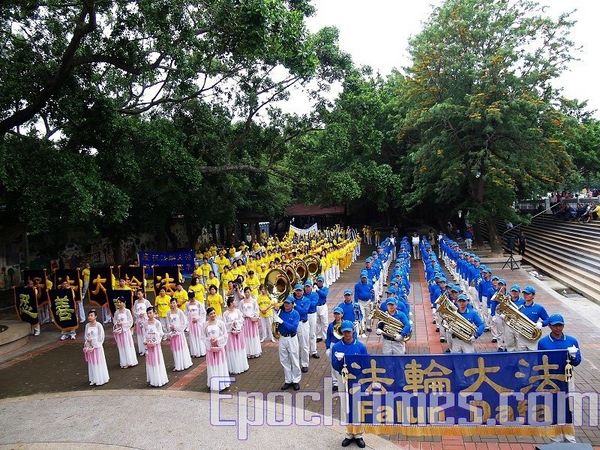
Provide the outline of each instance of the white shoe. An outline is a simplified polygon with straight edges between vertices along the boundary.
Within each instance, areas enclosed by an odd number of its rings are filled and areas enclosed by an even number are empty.
[[[60,340],[63,341],[67,339],[68,337],[68,336],[63,334],[62,336],[61,334]]]

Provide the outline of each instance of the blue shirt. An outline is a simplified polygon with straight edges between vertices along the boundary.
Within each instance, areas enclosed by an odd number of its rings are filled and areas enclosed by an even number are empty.
[[[368,354],[366,346],[361,342],[357,339],[353,339],[353,343],[347,344],[342,340],[336,343],[332,346],[331,355],[331,362],[334,369],[340,374],[344,364],[343,358],[340,362],[335,356],[335,352],[336,353],[340,352],[346,355],[366,355]],[[347,320],[346,318],[343,320]]]
[[[333,332],[335,321],[330,323],[329,323],[327,331],[325,345],[328,350],[331,346],[340,341],[340,339],[336,338]],[[357,336],[356,332],[354,329],[353,334],[353,336],[356,340]]]
[[[296,333],[299,324],[300,318],[299,313],[293,308],[289,313],[282,309],[279,314],[279,316],[284,322],[279,324],[279,332],[283,334],[289,334]]]
[[[403,338],[411,334],[412,328],[410,321],[407,316],[407,315],[402,312],[397,310],[392,317],[402,322],[404,326],[401,335]],[[376,327],[383,330],[384,326],[384,322],[380,321]]]
[[[325,305],[327,301],[327,297],[329,292],[329,288],[325,287],[323,287],[316,290],[316,292],[319,298],[317,306],[321,306]]]
[[[394,299],[397,306],[397,310],[407,315],[408,315],[409,311],[409,309],[406,303],[401,299],[397,297]],[[387,307],[387,302],[388,298],[386,300],[381,302],[380,307],[381,311],[388,312]]]
[[[540,318],[543,326],[548,326],[547,320],[549,316],[547,312],[543,306],[539,304],[534,303],[529,306],[528,307],[524,302],[523,305],[519,306],[519,310],[529,318],[532,322],[536,323]]]
[[[304,322],[308,320],[308,313],[310,306],[310,299],[303,295],[299,300],[293,294],[292,297],[295,303],[294,309],[298,312],[300,316],[300,320]]]
[[[476,338],[480,336],[485,332],[485,327],[484,323],[478,313],[473,309],[468,309],[463,313],[461,313],[460,310],[456,311],[460,314],[471,323],[475,325],[477,328],[475,335]]]
[[[372,300],[372,288],[373,290],[372,284],[368,283],[369,282],[364,283],[361,281],[356,283],[354,289],[354,297],[355,301],[358,300]]]
[[[563,334],[561,338],[557,339],[554,339],[551,334],[541,338],[538,342],[538,350],[566,349],[569,347],[574,346],[579,349],[575,357],[570,359],[573,366],[579,365],[581,361],[581,351],[577,340],[573,337]]]
[[[319,297],[317,293],[313,291],[309,294],[305,293],[304,297],[309,299],[310,303],[309,309],[308,310],[308,314],[316,313],[316,309],[319,301]]]
[[[340,307],[343,311],[343,316],[344,320],[348,320],[352,322],[353,322],[359,319],[355,316],[355,308],[359,306],[355,302],[345,303],[347,302],[342,302],[336,307]]]

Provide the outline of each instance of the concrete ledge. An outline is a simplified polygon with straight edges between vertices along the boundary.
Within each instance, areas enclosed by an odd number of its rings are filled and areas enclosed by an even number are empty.
[[[0,333],[0,355],[11,352],[23,346],[28,343],[31,332],[31,326],[27,323],[20,321],[7,320],[2,322],[2,325],[6,326],[9,328]]]

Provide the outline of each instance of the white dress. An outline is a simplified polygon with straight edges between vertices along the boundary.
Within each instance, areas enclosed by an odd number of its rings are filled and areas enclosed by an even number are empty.
[[[224,312],[223,317],[228,333],[228,339],[226,347],[226,353],[228,366],[230,374],[238,374],[244,372],[249,369],[246,350],[245,338],[243,333],[244,321],[242,313],[237,309],[232,311],[228,309]]]
[[[105,336],[103,326],[97,322],[94,326],[87,322],[85,329],[85,336],[84,353],[85,359],[88,365],[88,373],[90,385],[103,385],[109,381],[109,376],[103,346]]]
[[[143,301],[136,300],[133,306],[133,315],[135,323],[135,330],[137,339],[138,351],[141,357],[146,353],[146,349],[144,344],[145,330],[145,323],[147,320],[147,314],[146,312],[147,308],[151,306],[150,302],[146,299],[143,299]]]
[[[206,320],[206,312],[203,304],[196,301],[187,303],[186,313],[188,321],[188,329],[189,349],[192,357],[200,357],[206,355],[206,348],[204,340],[201,337],[201,326]]]
[[[261,355],[262,351],[260,340],[259,321],[259,308],[257,302],[251,296],[251,300],[245,300],[240,303],[239,307],[244,317],[244,323],[243,332],[246,344],[246,350],[248,357],[257,357]]]
[[[208,321],[202,325],[202,335],[207,348],[207,385],[211,391],[218,391],[230,387],[228,367],[225,348],[228,338],[228,334],[224,322],[218,319],[212,323]],[[213,345],[212,341],[213,339],[217,340]]]
[[[134,344],[131,332],[131,328],[133,324],[133,318],[130,311],[126,309],[115,311],[113,319],[115,325],[113,327],[113,333],[118,349],[121,368],[136,366],[138,362],[136,355]]]
[[[170,345],[174,360],[174,370],[179,371],[184,370],[192,366],[192,362],[190,353],[184,331],[187,326],[187,319],[183,311],[177,309],[175,312],[169,311],[167,318],[169,326],[169,331]]]
[[[146,321],[145,332],[145,344],[147,349],[146,358],[146,366],[147,382],[152,386],[159,387],[168,383],[168,379],[161,346],[163,334],[162,327],[158,319],[154,319],[153,322]]]

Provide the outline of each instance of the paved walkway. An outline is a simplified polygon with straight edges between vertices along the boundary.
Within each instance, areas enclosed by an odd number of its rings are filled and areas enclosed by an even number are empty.
[[[146,388],[143,360],[137,367],[123,370],[119,368],[116,346],[108,328],[105,345],[111,381],[103,387],[88,387],[86,379],[87,370],[81,353],[82,340],[58,342],[58,333],[48,328],[41,337],[52,340],[17,357],[9,356],[0,365],[0,399],[38,393],[42,395],[21,399],[0,401],[0,412],[3,424],[8,414],[7,405],[20,404],[27,405],[27,401],[42,402],[47,397],[52,405],[61,397],[46,393],[77,391],[73,395],[91,399],[89,404],[94,408],[101,408],[103,420],[111,420],[109,415],[123,407],[130,415],[125,428],[136,420],[134,411],[140,411],[140,422],[144,423],[157,417],[164,433],[172,429],[171,436],[185,436],[186,416],[200,409],[206,410],[206,403],[197,406],[185,403],[178,403],[180,409],[170,410],[171,399],[206,399],[206,370],[204,358],[194,359],[194,367],[182,373],[169,373],[170,384],[162,388]],[[566,320],[565,332],[576,336],[581,344],[584,361],[575,371],[576,388],[581,392],[600,392],[600,343],[600,307],[586,300],[575,300],[564,297],[547,287],[523,270],[497,270],[496,273],[507,279],[509,285],[515,283],[535,285],[538,290],[537,299],[551,312],[562,312]],[[415,331],[407,346],[408,354],[442,353],[447,346],[440,343],[432,321],[430,305],[420,261],[413,261],[410,301],[414,306]],[[445,437],[407,438],[399,433],[384,437],[401,448],[487,449],[508,448],[534,449],[536,443],[550,442],[541,438],[481,437]],[[252,392],[267,393],[278,392],[283,380],[283,372],[279,363],[276,343],[264,343],[262,357],[250,361],[250,370],[236,377],[230,393]],[[340,399],[333,395],[332,408],[327,398],[330,394],[328,379],[330,368],[324,352],[324,343],[317,345],[322,359],[311,359],[309,372],[302,377],[300,392],[313,392],[316,397],[303,399],[304,409],[326,416],[335,416]],[[273,438],[283,429],[286,444],[293,445],[306,428],[310,437],[331,431],[328,427],[319,427],[319,433],[314,433],[315,427],[286,427],[273,431],[272,427],[257,428],[267,430],[259,436],[265,440],[247,441],[267,448],[272,441],[281,445],[282,440]],[[329,298],[330,311],[341,301],[343,289],[353,287],[368,249],[364,248],[360,261],[352,265],[331,288]],[[600,430],[596,427],[577,427],[578,441],[591,443],[600,449]],[[235,447],[240,445],[231,430],[215,429],[216,442]],[[23,406],[23,416],[17,416],[26,423],[38,423],[38,404]],[[158,406],[137,405],[128,396],[132,389],[142,389],[133,395],[152,399]],[[478,351],[493,351],[496,345],[490,342],[490,334],[486,333],[477,343]],[[380,352],[381,341],[373,332],[366,341],[371,353]],[[72,427],[71,434],[66,434],[62,441],[87,432],[83,423]],[[370,435],[366,437],[367,444],[381,448],[382,441]],[[165,346],[164,351],[168,370],[172,363],[170,350]],[[68,418],[77,418],[84,409],[73,407]],[[338,433],[327,447],[337,447],[342,436]],[[201,425],[207,423],[205,418],[195,417],[191,423]],[[106,440],[87,441],[82,438],[79,442],[120,443]],[[126,444],[146,448],[154,440],[139,444]],[[17,442],[20,436],[11,432],[12,442]],[[315,448],[325,448],[320,439]],[[302,447],[306,449],[311,441],[306,441]],[[155,395],[166,400],[157,402]],[[129,439],[145,439],[140,435]],[[1,443],[9,443],[2,437]]]

